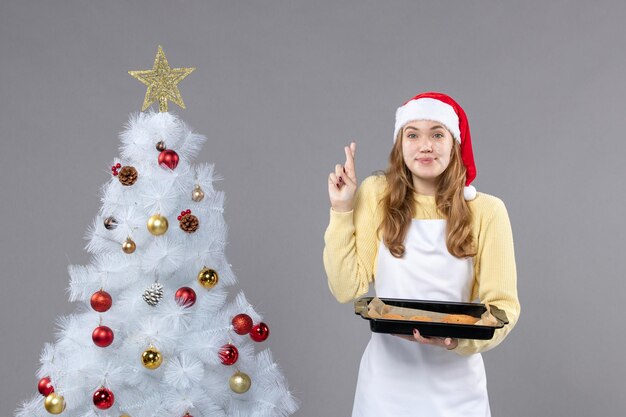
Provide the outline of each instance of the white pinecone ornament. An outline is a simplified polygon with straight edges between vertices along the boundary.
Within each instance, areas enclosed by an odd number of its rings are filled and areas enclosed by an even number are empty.
[[[163,287],[160,283],[156,282],[149,287],[144,291],[143,298],[146,303],[152,306],[156,306],[160,301],[163,297]]]

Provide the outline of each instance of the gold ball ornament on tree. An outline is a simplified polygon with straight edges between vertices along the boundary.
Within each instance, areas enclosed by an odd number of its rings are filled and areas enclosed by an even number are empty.
[[[196,184],[192,193],[192,200],[195,202],[199,202],[203,199],[205,195],[201,187],[199,187],[201,186]]]
[[[159,350],[152,346],[145,350],[142,354],[142,358],[141,356],[143,366],[148,369],[153,370],[159,368],[163,360],[162,355]]]
[[[52,393],[45,397],[44,404],[45,408],[49,413],[54,414],[59,414],[63,412],[65,408],[66,404],[65,405],[64,397],[56,393]]]
[[[153,235],[158,236],[162,235],[166,233],[168,229],[168,223],[167,218],[159,214],[155,214],[148,219],[147,226],[148,231]]]
[[[251,380],[249,376],[243,372],[237,371],[230,377],[229,382],[230,389],[236,393],[241,394],[245,393],[250,389],[251,385]]]
[[[205,288],[210,289],[217,285],[219,278],[217,271],[209,268],[204,267],[199,273],[197,277],[198,282]]]
[[[129,237],[123,242],[122,247],[122,249],[126,254],[130,254],[134,253],[136,249],[136,245],[134,241]]]
[[[160,140],[156,145],[156,149],[160,152],[161,152],[167,149],[164,141]]]

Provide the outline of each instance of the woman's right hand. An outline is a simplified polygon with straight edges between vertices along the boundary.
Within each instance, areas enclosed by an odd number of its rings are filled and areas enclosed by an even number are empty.
[[[354,164],[354,157],[357,143],[353,142],[348,146],[344,147],[346,158],[345,165],[337,164],[334,172],[329,173],[328,187],[330,202],[333,210],[340,212],[347,212],[353,210],[353,204],[357,186],[357,181]]]

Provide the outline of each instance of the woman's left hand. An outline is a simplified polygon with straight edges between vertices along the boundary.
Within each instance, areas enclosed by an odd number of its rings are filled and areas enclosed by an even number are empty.
[[[437,346],[451,350],[457,347],[458,343],[458,339],[454,338],[426,337],[422,336],[417,329],[414,329],[413,337],[406,335],[395,335],[410,341],[415,341],[421,344]]]

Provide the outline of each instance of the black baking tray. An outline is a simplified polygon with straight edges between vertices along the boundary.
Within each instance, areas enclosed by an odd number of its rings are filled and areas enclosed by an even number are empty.
[[[508,319],[504,311],[494,306],[490,306],[491,313],[497,320],[497,324],[493,326],[474,325],[432,322],[424,322],[409,320],[374,318],[368,316],[368,306],[373,297],[362,297],[354,302],[355,313],[370,322],[371,332],[412,335],[413,329],[417,328],[422,336],[433,337],[449,337],[463,339],[470,339],[487,340],[492,338],[495,330],[500,328],[509,323]],[[380,298],[386,304],[399,307],[412,308],[447,314],[464,314],[479,318],[486,310],[485,304],[402,299]]]

